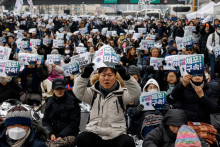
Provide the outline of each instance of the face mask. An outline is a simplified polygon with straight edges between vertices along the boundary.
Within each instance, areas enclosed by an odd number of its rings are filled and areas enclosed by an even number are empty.
[[[220,30],[218,30],[217,31],[220,35]]]
[[[205,74],[206,80],[210,79],[209,78],[209,74]]]
[[[152,89],[148,90],[148,92],[157,92],[159,91],[155,89]]]
[[[70,52],[70,50],[65,50],[65,54],[69,54]]]
[[[19,140],[23,138],[26,134],[26,130],[23,129],[18,127],[15,127],[10,129],[9,128],[8,133],[9,137],[14,140]]]

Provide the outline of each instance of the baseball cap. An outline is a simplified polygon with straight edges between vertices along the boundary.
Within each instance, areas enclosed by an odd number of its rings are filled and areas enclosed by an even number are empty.
[[[62,79],[54,79],[52,85],[52,89],[56,90],[57,89],[61,88],[65,89],[65,81]]]

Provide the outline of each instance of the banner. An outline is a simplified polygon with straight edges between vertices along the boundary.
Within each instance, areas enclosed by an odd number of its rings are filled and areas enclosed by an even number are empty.
[[[70,74],[78,74],[79,72],[79,66],[78,62],[72,62],[68,64],[68,69]]]
[[[204,55],[202,54],[197,54],[195,55],[183,55],[179,56],[179,64],[181,75],[184,76],[188,74],[196,76],[194,75],[203,75],[204,73]]]
[[[47,58],[48,64],[53,64],[53,63],[57,65],[60,65],[61,63],[61,55],[59,54],[49,54],[51,55],[47,55]]]
[[[23,0],[16,0],[15,7],[14,8],[14,12],[17,12],[18,13],[22,7],[23,5]]]
[[[158,70],[161,65],[162,67],[162,61],[165,59],[163,58],[150,57],[150,65],[153,66],[154,70]]]
[[[7,47],[0,46],[0,59],[3,60],[9,60],[9,57],[12,49]]]
[[[185,45],[193,45],[193,40],[192,35],[188,35],[190,36],[182,37],[176,37],[176,42],[178,51],[179,50],[181,50],[185,47],[187,46]]]
[[[39,39],[30,39],[30,47],[33,48],[37,46],[41,46],[41,40]]]
[[[217,46],[216,45],[213,49],[213,53],[214,52],[216,58],[220,58],[220,45]]]
[[[73,56],[72,58],[71,56],[71,61],[73,62],[75,62],[73,61],[78,62],[79,66],[84,66],[88,64],[89,62],[89,57],[90,53],[88,52],[81,54]]]
[[[93,63],[95,63],[94,67],[95,71],[97,68],[104,67],[109,67],[114,68],[116,64],[117,65],[119,64],[119,60],[117,55],[115,51],[111,46],[105,45],[103,46],[97,51],[96,52],[93,59]]]
[[[62,48],[64,43],[64,40],[53,40],[53,46],[56,48]]]
[[[138,33],[142,34],[146,34],[147,32],[147,28],[138,28]]]
[[[38,54],[34,54],[24,53],[19,53],[18,55],[18,59],[21,64],[24,65],[36,65],[37,60],[38,58]]]
[[[47,38],[43,38],[43,45],[50,45],[52,41],[51,39]]]
[[[84,53],[87,52],[87,48],[85,47],[76,47],[76,52],[80,54],[80,53]]]
[[[166,56],[165,58],[166,66],[163,66],[163,69],[166,70],[179,70],[179,56],[181,55],[173,55],[169,56]]]
[[[166,92],[164,91],[160,91],[162,92],[151,93],[153,92],[143,92],[140,97],[140,104],[143,104],[144,105],[144,109],[145,111],[148,110],[153,110],[160,109],[158,110],[164,109],[164,105],[167,103],[166,96]]]

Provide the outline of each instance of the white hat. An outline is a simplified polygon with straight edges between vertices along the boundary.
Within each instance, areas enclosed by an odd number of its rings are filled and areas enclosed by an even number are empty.
[[[159,92],[160,90],[160,88],[158,82],[154,79],[149,79],[145,85],[143,89],[144,92],[147,92],[145,90],[148,85],[153,84],[157,86]]]

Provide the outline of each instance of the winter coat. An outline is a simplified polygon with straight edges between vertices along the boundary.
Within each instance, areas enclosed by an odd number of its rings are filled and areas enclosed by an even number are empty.
[[[80,108],[78,104],[79,103],[75,101],[72,95],[71,95],[66,92],[64,96],[60,98],[58,98],[54,95],[46,100],[46,104],[44,116],[42,120],[43,125],[48,129],[50,135],[53,134],[57,137],[61,137],[74,136],[76,137],[78,135],[79,131],[80,117],[81,117]]]
[[[0,83],[0,103],[1,103],[8,99],[16,99],[20,100],[20,97],[21,87],[15,79],[12,79],[11,81],[4,86]]]
[[[172,97],[177,101],[174,105],[176,108],[181,109],[185,112],[188,117],[189,122],[190,121],[197,122],[204,122],[209,123],[210,121],[210,114],[214,113],[218,110],[218,106],[216,101],[212,93],[212,91],[208,84],[205,84],[203,88],[204,94],[205,95],[201,98],[199,98],[195,91],[190,83],[185,87],[183,86],[182,82],[180,83],[178,83],[171,93]]]
[[[198,43],[201,53],[201,54],[205,54],[207,49],[206,50],[206,45],[208,37],[210,34],[208,33],[204,33],[204,34],[200,36],[199,43],[199,45]]]
[[[176,134],[172,133],[169,128],[169,125],[177,126],[181,126],[185,124],[187,124],[187,118],[185,113],[184,112],[184,111],[176,109],[171,109],[173,110],[168,111],[164,117],[163,116],[162,124],[158,127],[153,130],[149,133],[147,135],[143,143],[143,147],[174,147],[176,138]]]
[[[114,91],[109,93],[105,98],[99,89],[99,81],[98,81],[91,87],[87,88],[87,83],[88,85],[89,78],[86,79],[81,77],[81,75],[80,74],[75,81],[73,91],[77,98],[84,102],[85,102],[91,105],[94,94],[97,93],[97,97],[94,101],[90,114],[90,120],[86,128],[87,131],[92,132],[100,136],[102,139],[107,140],[112,139],[119,136],[119,135],[126,134],[126,126],[124,114],[123,110],[120,106],[117,96],[118,96],[122,95],[122,99],[125,107],[129,103],[133,102],[138,99],[141,93],[141,89],[140,87],[133,77],[130,77],[130,79],[124,82],[126,86],[126,88],[122,88],[119,82],[118,81],[118,85]]]
[[[25,142],[21,147],[47,147],[45,142],[47,141],[47,136],[48,138],[46,130],[41,126],[38,124],[36,124],[32,122],[31,132],[29,136]],[[3,122],[0,126],[1,131],[0,138],[0,147],[11,147],[7,144],[6,140],[7,140],[5,135],[7,128],[4,127],[4,123]]]
[[[173,35],[174,40],[176,37],[183,37],[184,35],[184,31],[183,27],[174,27],[173,34]]]
[[[214,44],[216,46],[220,45],[220,36],[215,30],[214,34],[215,32],[215,43],[214,43],[212,38],[213,36],[213,34],[210,34],[208,38],[206,46],[209,51],[210,54],[213,54],[213,50]]]
[[[61,66],[65,63],[61,60],[61,65],[56,65],[54,69],[56,73],[56,75],[60,76],[64,76],[64,71]],[[52,65],[47,64],[48,62],[49,61],[44,61],[47,63],[44,63],[48,65],[48,70],[49,76],[52,72],[52,68],[53,70]]]

